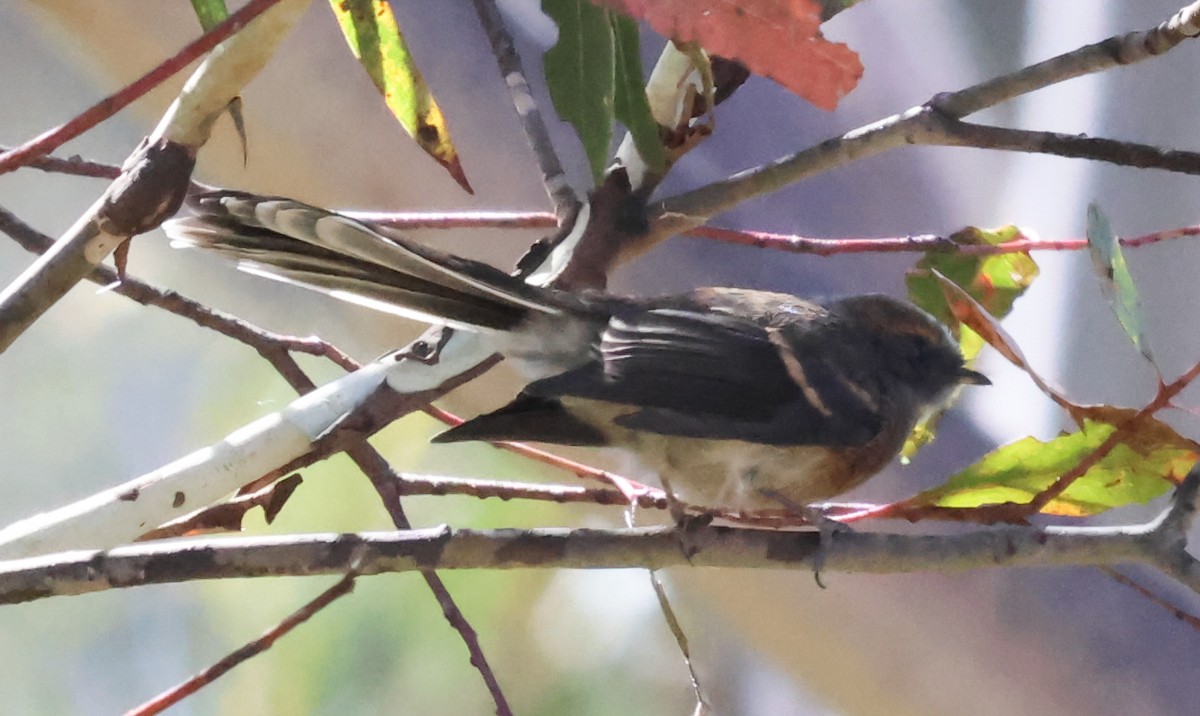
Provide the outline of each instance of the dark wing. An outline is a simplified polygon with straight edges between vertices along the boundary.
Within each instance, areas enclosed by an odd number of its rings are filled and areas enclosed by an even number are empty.
[[[639,409],[616,420],[625,427],[668,435],[743,440],[776,445],[858,445],[875,436],[882,426],[874,395],[846,377],[822,342],[830,336],[820,331],[790,333],[785,342],[776,331],[730,315],[661,308],[614,316],[601,338],[600,359],[583,367],[529,384],[524,393],[544,398],[578,397],[634,406]]]
[[[575,446],[606,446],[608,442],[604,434],[572,414],[557,400],[522,393],[511,402],[497,410],[476,417],[441,433],[431,440],[435,443],[446,443],[477,440],[488,441],[532,441]]]

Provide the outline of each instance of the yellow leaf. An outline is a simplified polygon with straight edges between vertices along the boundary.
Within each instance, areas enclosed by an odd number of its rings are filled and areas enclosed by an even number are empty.
[[[389,3],[385,0],[330,0],[331,6],[350,47],[384,97],[386,104],[405,130],[427,154],[444,167],[467,192],[474,193],[464,173],[441,110],[425,82],[411,55]]]

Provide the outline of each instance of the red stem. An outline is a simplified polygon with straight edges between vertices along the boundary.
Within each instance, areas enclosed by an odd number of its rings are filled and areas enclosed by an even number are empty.
[[[145,94],[232,35],[281,0],[252,0],[228,18],[141,77],[112,95],[108,96],[67,122],[44,133],[0,155],[0,174],[8,173],[28,163],[35,158],[45,155],[100,123]]]

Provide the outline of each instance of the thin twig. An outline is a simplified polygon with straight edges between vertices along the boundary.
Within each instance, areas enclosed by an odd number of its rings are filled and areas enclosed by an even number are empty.
[[[123,169],[119,166],[85,159],[77,155],[66,158],[47,156],[34,156],[23,162],[20,168],[28,168],[35,169],[45,172],[95,178],[114,179],[121,175]],[[190,180],[189,191],[194,192],[210,191],[216,188],[193,179]],[[14,148],[0,144],[0,155],[13,150]]]
[[[429,587],[447,622],[459,635],[468,650],[470,662],[479,672],[492,699],[498,716],[511,716],[512,712],[497,678],[483,650],[476,632],[450,593],[441,577],[433,570],[421,570],[422,577]],[[371,480],[397,527],[403,530],[412,528],[402,509],[398,487],[399,477],[374,448],[365,442],[347,449],[346,453]]]
[[[649,575],[652,587],[667,625],[675,640],[688,672],[689,678],[697,704],[696,713],[707,713],[711,708],[701,688],[699,679],[693,665],[688,639],[672,606],[661,579],[656,571],[650,571]]]
[[[119,282],[115,270],[101,265],[87,278],[102,285],[115,284],[113,290],[142,304],[160,307],[253,347],[300,393],[307,393],[316,387],[295,362],[288,351],[302,352],[325,357],[349,371],[357,370],[359,364],[334,346],[315,338],[297,338],[269,332],[241,319],[210,308],[176,293],[158,288],[127,275]],[[500,712],[508,713],[506,704],[487,660],[480,649],[477,637],[435,573],[429,572],[424,575],[452,627],[459,631],[471,654],[471,662],[480,670]],[[364,440],[344,448],[348,455],[370,477],[398,529],[406,529],[410,527],[401,507],[394,474],[374,449]],[[54,240],[36,231],[0,207],[0,231],[7,233],[28,250],[38,252],[46,250]]]
[[[554,206],[555,213],[561,225],[576,213],[580,204],[579,198],[569,184],[529,85],[512,37],[494,0],[472,0],[480,22],[487,35],[502,76],[530,144],[536,156],[546,190]]]
[[[1028,505],[1031,513],[1037,512],[1059,496],[1089,469],[1118,445],[1124,443],[1136,429],[1142,420],[1169,406],[1174,398],[1200,376],[1200,361],[1169,384],[1161,384],[1154,398],[1133,416],[1117,426],[1113,433],[1088,455],[1081,459],[1074,468],[1059,476],[1057,480],[1033,499]]]
[[[866,253],[911,253],[954,252],[962,255],[985,256],[1038,251],[1073,251],[1089,249],[1089,244],[1086,238],[1049,239],[1022,238],[993,245],[960,243],[945,235],[925,234],[896,237],[855,237],[821,238],[752,230],[723,228],[707,225],[688,230],[686,236],[766,249],[821,256]],[[556,227],[555,214],[536,211],[431,211],[404,212],[352,211],[338,212],[360,221],[399,230],[444,229],[547,229]],[[111,179],[120,173],[120,167],[80,158],[39,157],[26,166],[49,172]],[[1200,224],[1165,230],[1134,237],[1123,237],[1118,240],[1123,247],[1134,248],[1185,238],[1200,236]],[[193,181],[195,191],[207,191],[215,188]]]
[[[710,218],[752,199],[813,175],[902,146],[914,144],[937,145],[953,135],[955,122],[963,117],[1021,95],[1066,80],[1159,55],[1197,34],[1200,6],[1199,2],[1189,5],[1167,21],[1148,31],[1126,33],[1092,45],[1086,46],[1029,67],[957,91],[939,94],[920,106],[864,126],[772,162],[666,199],[651,209],[653,241],[699,226]],[[1092,156],[1097,159],[1108,160],[1107,156]],[[1171,169],[1169,162],[1160,168]]]
[[[544,485],[513,481],[486,480],[406,473],[400,475],[400,494],[405,495],[463,495],[481,499],[496,498],[503,500],[534,500],[561,503],[585,503],[604,506],[630,506],[630,499],[618,490],[604,488],[554,484]],[[645,509],[666,510],[668,505],[664,494],[658,490],[639,495],[636,504],[638,508]]]
[[[355,576],[353,572],[346,574],[342,579],[256,639],[246,644],[192,677],[146,702],[126,712],[124,716],[151,716],[159,713],[212,683],[238,665],[269,649],[275,642],[339,598],[351,592],[354,588]]]
[[[0,174],[6,173],[26,164],[35,157],[46,155],[65,143],[100,123],[145,94],[241,29],[248,23],[281,0],[252,0],[223,21],[144,75],[112,95],[108,96],[67,122],[44,133],[0,155]]]
[[[710,226],[701,226],[686,232],[687,236],[761,248],[821,256],[867,253],[920,253],[943,252],[974,256],[986,256],[1038,251],[1073,251],[1089,249],[1089,243],[1086,238],[1058,239],[1042,239],[1022,238],[998,244],[967,244],[956,242],[951,236],[928,234],[899,237],[877,237],[815,238],[769,232],[729,229]],[[1200,225],[1171,229],[1118,240],[1123,247],[1135,248],[1187,237],[1200,236]]]
[[[1155,593],[1147,587],[1125,574],[1112,567],[1097,567],[1104,573],[1118,583],[1133,590],[1139,595],[1165,610],[1178,620],[1200,631],[1200,618],[1183,610]]]
[[[943,126],[946,131],[927,143],[940,145],[1046,154],[1067,158],[1086,159],[1135,168],[1148,168],[1192,175],[1200,174],[1200,153],[1182,150],[1170,150],[1140,143],[1103,138],[1074,135],[1055,132],[1015,129],[957,121],[947,121]]]
[[[284,348],[291,351],[327,358],[347,370],[355,370],[359,364],[336,347],[316,337],[298,337],[272,332],[228,313],[212,308],[169,289],[161,288],[127,275],[121,280],[114,269],[104,265],[96,267],[86,278],[96,284],[111,288],[112,292],[128,298],[142,305],[157,307],[192,321],[198,325],[239,341],[260,351],[271,348]],[[48,250],[54,243],[52,238],[36,230],[0,206],[0,231],[8,235],[29,252],[40,254]]]
[[[512,712],[492,668],[483,651],[476,632],[458,606],[438,574],[432,570],[422,570],[421,574],[432,592],[450,626],[456,630],[468,649],[471,664],[479,671],[494,702],[498,716],[511,716]],[[367,441],[363,440],[345,447],[344,452],[368,478],[379,496],[395,527],[400,530],[411,530],[412,526],[402,506],[399,489],[400,478],[382,456]],[[288,352],[280,350],[264,355],[300,394],[308,393],[316,388]]]
[[[197,68],[151,134],[143,139],[123,162],[121,176],[109,183],[98,199],[60,236],[53,247],[0,291],[0,353],[14,342],[51,307],[114,251],[118,268],[123,268],[129,238],[153,229],[178,210],[188,190],[197,152],[207,142],[215,121],[244,86],[268,61],[277,45],[310,4],[309,0],[256,0],[242,10],[256,10],[259,16],[248,19],[253,13],[239,13],[219,26],[225,33],[242,28],[235,36],[225,37],[217,49]],[[0,157],[0,167],[15,168],[23,158],[47,153],[72,134],[95,124],[92,120],[73,124],[70,132],[53,131]]]

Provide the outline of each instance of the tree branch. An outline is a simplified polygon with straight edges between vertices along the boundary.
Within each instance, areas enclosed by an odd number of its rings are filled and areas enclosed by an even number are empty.
[[[702,225],[686,233],[689,236],[766,249],[821,256],[863,253],[922,253],[941,252],[975,256],[984,256],[1037,251],[1072,251],[1089,249],[1087,238],[1051,239],[1035,239],[1024,237],[999,244],[970,244],[957,242],[950,236],[929,234],[894,237],[869,237],[821,238],[747,230],[738,230]],[[1200,226],[1185,226],[1134,237],[1120,237],[1119,242],[1122,247],[1135,248],[1181,238],[1200,236]]]
[[[652,225],[647,241],[652,243],[697,227],[719,213],[730,210],[740,203],[830,169],[908,144],[939,145],[952,140],[960,118],[1021,95],[1066,80],[1159,55],[1200,32],[1200,2],[1190,4],[1167,21],[1150,30],[1119,35],[1002,76],[956,91],[937,95],[924,104],[851,131],[765,165],[746,170],[700,188],[664,200],[650,210]],[[1145,153],[1136,155],[1139,161],[1145,161]],[[1110,160],[1100,155],[1089,158]],[[1105,147],[1111,156],[1113,147]]]
[[[0,174],[6,173],[22,166],[33,164],[37,158],[45,155],[112,116],[227,39],[238,33],[249,23],[282,0],[252,0],[244,6],[146,74],[112,95],[101,100],[66,123],[53,128],[15,148],[5,149],[0,155]],[[247,45],[236,50],[232,59],[240,61],[240,56],[251,48]],[[270,54],[273,43],[264,48]],[[223,111],[228,99],[217,110]],[[253,73],[252,65],[245,69]]]
[[[306,576],[343,573],[352,560],[358,560],[362,575],[435,569],[663,568],[677,566],[810,570],[822,547],[817,533],[706,527],[690,533],[686,555],[676,529],[665,527],[605,530],[551,528],[527,530],[463,530],[446,527],[386,533],[319,534],[245,538],[202,539],[142,544],[103,551],[78,551],[0,563],[0,604],[143,585],[235,577]],[[856,532],[837,533],[824,553],[821,572],[898,573],[920,571],[948,572],[999,566],[1107,565],[1126,563],[1163,564],[1166,521],[1159,520],[1149,525],[1132,527],[1006,527],[950,536],[921,536]],[[1200,571],[1172,568],[1170,574],[1200,593]]]
[[[261,352],[272,347],[326,358],[349,371],[362,367],[337,347],[315,337],[304,338],[272,332],[228,313],[215,309],[169,289],[165,289],[142,281],[132,276],[119,277],[116,270],[100,264],[85,279],[101,286],[110,286],[112,291],[142,305],[157,307],[245,344]],[[37,231],[4,208],[0,206],[0,231],[8,235],[29,252],[43,253],[53,246],[53,239]]]
[[[1089,159],[1121,166],[1156,169],[1192,175],[1200,174],[1200,153],[1182,150],[1171,150],[1133,142],[1052,132],[1014,129],[956,121],[946,121],[943,133],[934,142],[941,145],[1046,154],[1069,158]]]
[[[122,167],[122,174],[112,182],[99,199],[58,240],[55,245],[0,293],[0,352],[4,351],[44,312],[129,238],[155,227],[178,209],[186,192],[197,151],[206,142],[214,121],[270,57],[276,44],[308,5],[310,0],[256,0],[214,29],[229,33],[243,23],[246,11],[255,10],[261,14],[216,49],[194,74],[153,132],[136,148]],[[51,141],[37,141],[8,153],[8,168],[14,168],[19,157],[48,152],[58,145]],[[6,161],[0,157],[0,169]]]
[[[1200,2],[1193,2],[1156,27],[1146,31],[1135,31],[1114,36],[1107,39],[956,92],[940,96],[935,102],[937,108],[950,117],[961,118],[1008,100],[1063,81],[1124,65],[1130,65],[1162,54],[1184,41],[1200,34]]]
[[[160,713],[210,684],[240,664],[267,650],[280,638],[307,621],[339,598],[353,592],[355,575],[352,571],[336,583],[257,638],[241,647],[197,674],[126,713],[125,716],[149,716]]]
[[[473,0],[474,7],[496,58],[499,69],[531,147],[537,158],[546,190],[554,206],[554,211],[560,225],[565,225],[579,210],[581,200],[569,184],[564,170],[551,142],[547,129],[526,78],[526,74],[510,33],[494,0]]]
[[[1167,510],[1146,525],[1106,527],[1053,526],[1044,528],[1012,526],[947,536],[921,536],[840,531],[830,539],[817,533],[713,527],[693,528],[687,535],[685,551],[678,530],[664,527],[606,530],[552,528],[528,530],[459,530],[448,527],[385,533],[316,534],[243,538],[208,538],[140,544],[108,550],[78,551],[0,562],[0,603],[12,603],[119,588],[205,579],[357,573],[361,574],[452,569],[573,568],[662,568],[674,566],[811,569],[818,559],[823,572],[893,573],[919,571],[947,572],[1001,566],[1110,565],[1128,563],[1151,563],[1200,594],[1200,563],[1186,551],[1186,534],[1195,518],[1200,487],[1200,463],[1181,482]]]

